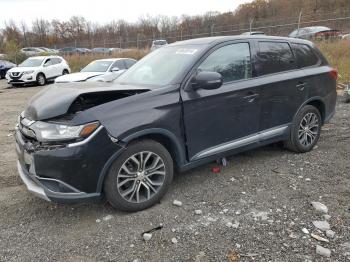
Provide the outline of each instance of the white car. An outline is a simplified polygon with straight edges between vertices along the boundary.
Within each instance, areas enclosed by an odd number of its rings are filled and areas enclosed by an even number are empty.
[[[36,47],[24,47],[26,48],[21,48],[23,49],[19,50],[27,56],[33,56],[40,55],[42,53],[47,52],[44,49]]]
[[[59,76],[65,75],[70,73],[70,69],[68,64],[62,57],[58,56],[38,56],[36,57],[31,57],[27,59],[17,67],[11,69],[7,72],[6,77],[8,83],[14,86],[20,85],[31,84],[36,84],[40,86],[44,85],[49,81],[54,79]]]
[[[152,42],[151,51],[153,51],[164,46],[168,44],[166,40],[155,40]]]
[[[85,67],[79,72],[66,75],[59,77],[55,79],[55,83],[79,82],[86,81],[95,81],[108,82],[112,81],[118,77],[134,64],[136,63],[136,60],[129,58],[113,58],[107,59],[96,60],[92,62]]]

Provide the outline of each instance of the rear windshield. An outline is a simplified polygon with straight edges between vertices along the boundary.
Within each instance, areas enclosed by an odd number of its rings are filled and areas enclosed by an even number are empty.
[[[297,59],[298,67],[301,68],[309,67],[317,65],[319,63],[319,59],[309,46],[304,44],[294,44],[293,42],[292,47]]]

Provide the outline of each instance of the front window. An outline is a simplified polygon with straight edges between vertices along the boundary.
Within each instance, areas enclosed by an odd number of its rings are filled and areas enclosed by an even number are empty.
[[[43,61],[43,59],[37,58],[30,58],[26,60],[19,65],[19,67],[37,67],[41,65]]]
[[[216,50],[207,57],[198,68],[199,71],[208,71],[217,72],[221,74],[223,78],[223,83],[234,81],[251,78],[252,76],[252,69],[250,53],[250,48],[248,43],[238,43],[236,44],[231,44],[220,48]]]
[[[83,72],[106,72],[110,66],[112,62],[113,61],[93,61],[80,71]]]
[[[184,46],[168,46],[157,50],[151,53],[134,65],[119,78],[116,82],[123,84],[149,85],[154,86],[161,86],[168,85],[187,69],[187,67],[195,61],[200,53],[202,46],[196,45],[190,45]]]

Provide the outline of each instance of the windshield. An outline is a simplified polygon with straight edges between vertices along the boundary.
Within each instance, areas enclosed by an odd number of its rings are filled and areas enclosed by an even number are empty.
[[[161,86],[169,84],[180,74],[198,57],[201,46],[195,45],[197,46],[167,46],[156,50],[145,57],[134,65],[115,81],[122,84],[146,85]]]
[[[37,58],[30,58],[26,60],[19,65],[19,67],[36,67],[40,66],[43,61],[43,59]]]
[[[83,72],[106,72],[112,63],[112,61],[93,61],[80,71]]]

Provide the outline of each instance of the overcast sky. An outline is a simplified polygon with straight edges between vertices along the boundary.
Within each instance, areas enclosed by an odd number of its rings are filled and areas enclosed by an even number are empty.
[[[123,19],[129,22],[136,22],[139,17],[143,15],[156,15],[179,16],[183,14],[192,15],[203,14],[209,11],[217,11],[221,12],[234,11],[239,4],[253,1],[251,0],[177,0],[173,1],[165,0],[90,0],[0,0],[0,7],[1,11],[0,20],[0,27],[2,27],[4,22],[11,19],[18,23],[24,21],[30,25],[32,21],[36,18],[67,20],[72,16],[77,15],[85,17],[87,20],[98,23],[105,23],[114,20]]]

